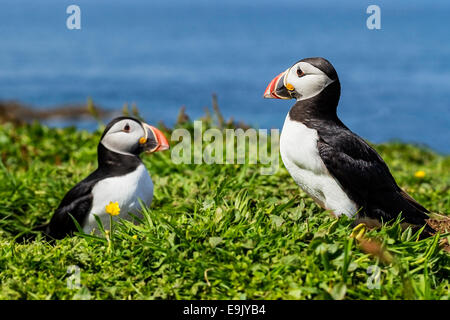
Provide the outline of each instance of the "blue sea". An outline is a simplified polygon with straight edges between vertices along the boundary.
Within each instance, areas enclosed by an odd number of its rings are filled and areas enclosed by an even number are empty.
[[[217,93],[220,108],[226,118],[232,117],[261,128],[280,128],[293,101],[265,100],[262,95],[269,81],[299,59],[314,56],[323,56],[333,63],[341,79],[342,93],[338,111],[343,122],[359,135],[375,143],[396,140],[424,144],[441,153],[450,153],[450,2],[446,0],[428,1],[372,1],[228,0],[217,1],[147,0],[120,1],[108,0],[42,0],[36,1],[2,0],[0,4],[0,100],[19,100],[37,108],[50,107],[68,103],[84,103],[89,96],[103,108],[120,110],[125,102],[135,103],[148,122],[157,123],[160,119],[170,126],[174,123],[180,106],[185,105],[191,118],[203,116],[205,106],[211,106],[211,93]],[[67,8],[72,3],[81,8],[81,30],[70,30],[66,28]],[[369,30],[366,26],[367,6],[377,4],[381,10],[381,30]],[[94,129],[95,123],[77,123],[81,128]],[[72,123],[55,122],[51,125],[67,125]]]

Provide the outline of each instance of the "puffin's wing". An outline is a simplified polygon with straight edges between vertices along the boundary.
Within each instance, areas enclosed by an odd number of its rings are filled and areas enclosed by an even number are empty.
[[[89,177],[79,183],[66,194],[52,217],[50,222],[46,230],[46,234],[51,237],[57,239],[61,239],[77,230],[77,229],[70,215],[72,215],[81,226],[85,218],[89,213],[92,206],[93,196],[91,192],[93,187],[98,180]]]
[[[326,140],[321,138],[318,142],[318,148],[320,156],[328,170],[341,185],[350,198],[363,207],[363,212],[370,217],[378,219],[382,218],[386,221],[396,218],[401,211],[404,221],[415,224],[425,224],[424,220],[429,217],[424,213],[428,211],[419,204],[402,190],[396,183],[386,164],[376,151],[362,139],[349,131],[338,137],[330,137]]]
[[[409,201],[410,204],[414,206],[419,210],[424,212],[429,213],[429,211],[420,204],[407,193],[403,190],[400,190],[401,195],[408,201]]]

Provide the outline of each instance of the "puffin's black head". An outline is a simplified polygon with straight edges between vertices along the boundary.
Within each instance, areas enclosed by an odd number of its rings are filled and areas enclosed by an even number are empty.
[[[326,93],[327,99],[336,100],[336,106],[339,99],[340,93],[340,86],[338,76],[332,64],[326,59],[318,57],[306,58],[299,61],[291,67],[274,78],[268,85],[264,94],[264,98],[291,99],[293,98],[299,101],[306,100],[319,95]]]
[[[100,144],[109,150],[121,154],[137,156],[143,152],[153,153],[157,151],[169,149],[169,145],[167,140],[161,131],[156,128],[145,123],[137,119],[130,117],[119,117],[112,120],[106,127],[100,140]]]

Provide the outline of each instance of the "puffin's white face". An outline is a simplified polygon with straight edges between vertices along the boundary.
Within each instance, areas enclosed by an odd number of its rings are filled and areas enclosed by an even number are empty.
[[[117,121],[111,125],[104,134],[100,143],[108,149],[117,153],[129,155],[137,155],[144,151],[153,152],[161,150],[165,150],[169,148],[168,142],[164,135],[156,128],[132,118],[124,118],[120,120],[113,120],[112,122]]]
[[[125,154],[132,154],[134,149],[136,149],[140,138],[145,136],[144,129],[141,124],[133,120],[129,119],[124,119],[114,124],[106,133],[101,141],[102,144],[108,149],[115,152]]]
[[[264,94],[264,98],[268,98],[289,99],[294,98],[298,100],[303,100],[308,99],[317,95],[325,89],[330,84],[335,81],[331,79],[322,71],[309,63],[301,61],[295,64],[290,68],[273,79],[269,84]]]

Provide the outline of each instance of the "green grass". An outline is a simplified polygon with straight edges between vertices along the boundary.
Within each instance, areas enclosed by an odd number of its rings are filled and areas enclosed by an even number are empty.
[[[170,151],[142,157],[155,183],[154,203],[145,213],[142,224],[117,223],[110,244],[102,237],[76,236],[49,244],[39,237],[31,243],[16,243],[14,237],[49,219],[65,193],[96,168],[96,147],[101,132],[90,133],[73,129],[53,129],[37,124],[20,127],[4,124],[0,128],[0,299],[216,299],[449,299],[449,255],[438,247],[448,234],[417,241],[410,231],[401,231],[398,223],[368,232],[366,238],[376,238],[393,258],[384,263],[351,238],[352,220],[343,218],[335,220],[299,189],[280,162],[280,169],[273,175],[260,175],[259,165],[174,165],[170,159]],[[387,163],[398,183],[423,205],[434,212],[450,213],[450,157],[442,156],[425,149],[399,143],[391,143],[375,146]],[[79,266],[82,289],[67,289],[68,269],[72,265]],[[373,265],[380,267],[380,289],[369,289],[367,283],[373,280],[366,270]],[[418,169],[427,174],[422,180],[413,176]]]

